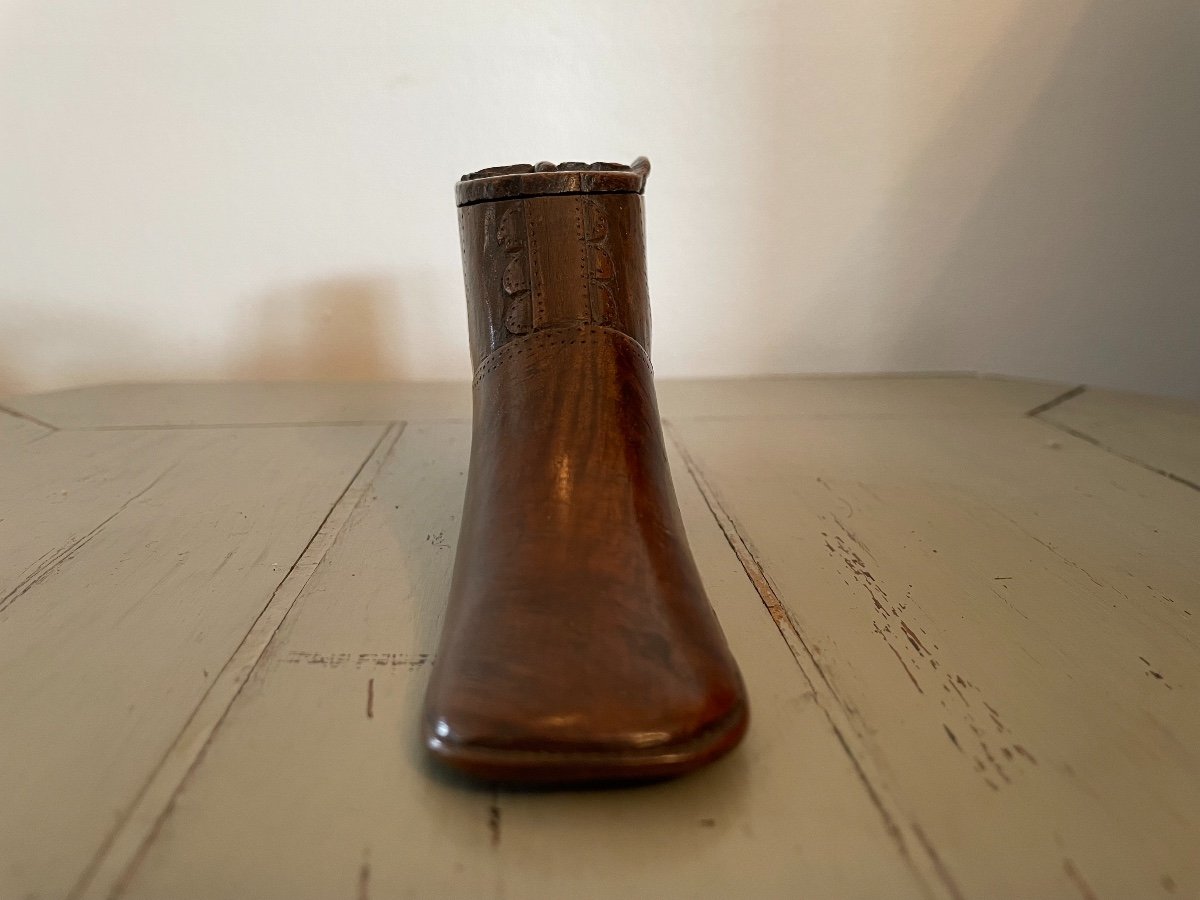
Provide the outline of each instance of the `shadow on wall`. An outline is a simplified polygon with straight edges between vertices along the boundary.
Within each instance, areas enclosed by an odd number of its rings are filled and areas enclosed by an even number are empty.
[[[964,15],[932,17],[896,29],[897,51],[876,91],[892,99],[893,120],[879,127],[880,146],[865,154],[888,169],[878,201],[847,222],[846,237],[825,275],[797,287],[804,315],[779,312],[780,340],[803,369],[806,356],[853,355],[864,345],[879,347],[869,367],[889,371],[944,370],[990,372],[1200,397],[1200,255],[1194,246],[1200,222],[1200,52],[1200,8],[1188,0],[1128,4],[1078,0],[1068,3],[1013,2],[1008,21],[935,120],[919,123],[930,101],[920,93],[954,68],[924,59],[937,40],[963,43],[978,33]],[[792,207],[804,207],[806,189],[819,196],[805,153],[805,124],[781,85],[795,79],[797,61],[783,55],[771,62],[770,171],[788,171]],[[759,248],[761,272],[813,251],[801,241],[808,221],[785,204],[772,209],[778,220]],[[844,181],[846,173],[873,173],[851,147],[825,176]],[[784,34],[803,28],[803,15],[784,6],[778,26]],[[905,145],[905,136],[920,131],[921,143]],[[785,144],[788,135],[801,135],[799,147]]]
[[[939,260],[915,260],[905,254],[915,230],[955,199],[956,180],[979,137],[951,122],[918,162],[885,225],[895,238],[896,258],[889,261],[889,279],[909,302],[906,330],[900,334],[895,358],[907,359],[913,347],[940,343],[939,353],[984,372],[1012,354],[1017,341],[1028,374],[1058,379],[1171,391],[1184,396],[1200,396],[1200,253],[1195,252],[1196,229],[1200,224],[1200,174],[1195,153],[1200,143],[1200,61],[1194,50],[1200,17],[1190,1],[1146,4],[1088,4],[1048,79],[974,202],[959,216],[955,234]],[[991,85],[1022,59],[1022,47],[1036,34],[1043,7],[1031,5],[992,67],[967,88],[962,107],[985,102]]]
[[[251,380],[397,380],[405,376],[396,318],[400,305],[394,279],[374,276],[344,276],[276,290],[248,303],[250,323],[241,330],[239,346],[228,365],[214,369],[209,377]],[[130,348],[152,345],[153,337],[137,327],[128,317],[101,317],[74,310],[70,314],[46,312],[41,304],[29,302],[0,310],[0,397],[32,391],[41,372],[53,372],[57,380],[77,385],[107,382],[178,379],[179,373],[159,362],[130,357]]]
[[[912,167],[865,241],[880,250],[878,280],[892,302],[906,310],[906,325],[898,330],[887,366],[899,370],[933,354],[955,368],[982,371],[1016,370],[1030,376],[1157,391],[1200,397],[1200,256],[1195,247],[1200,201],[1196,148],[1200,145],[1200,62],[1195,50],[1200,15],[1192,2],[1092,3],[1084,5],[1032,102],[1004,134],[1004,122],[979,113],[995,106],[996,86],[1020,81],[1019,71],[1060,12],[1051,4],[1026,4],[989,62],[981,67]]]
[[[1194,249],[1200,206],[1195,147],[1200,147],[1200,8],[1191,0],[1137,2],[998,0],[993,4],[886,3],[867,18],[832,4],[747,5],[777,38],[755,59],[725,55],[729,86],[749,112],[724,124],[719,152],[742,160],[738,186],[704,209],[719,221],[736,204],[737,232],[718,242],[709,223],[693,232],[695,265],[709,265],[733,294],[678,298],[677,323],[703,299],[713,353],[738,354],[759,372],[940,369],[1006,373],[1200,396],[1200,255]],[[463,320],[422,314],[429,304],[411,304],[400,328],[401,300],[449,298],[450,272],[420,268],[381,275],[371,271],[274,290],[242,302],[243,331],[226,343],[225,322],[205,319],[206,334],[192,334],[186,323],[106,317],[102,285],[92,303],[0,297],[0,393],[124,378],[391,379],[437,368],[442,347],[465,347]],[[153,243],[126,242],[131,254],[188,243],[155,222]],[[692,353],[698,372],[710,365],[702,347]],[[669,298],[672,286],[654,282],[652,296]],[[464,348],[462,378],[470,376]]]
[[[98,348],[116,348],[120,350],[150,342],[152,338],[128,318],[101,316],[76,308],[68,312],[54,311],[52,304],[43,304],[33,300],[0,300],[0,396],[15,395],[39,389],[38,382],[44,372],[53,372],[64,381],[82,384],[113,380],[108,360],[97,361],[92,352]]]
[[[273,291],[256,301],[252,324],[245,331],[241,358],[232,366],[231,378],[250,380],[394,380],[403,375],[391,342],[395,312],[400,307],[393,280],[384,277],[345,276]]]

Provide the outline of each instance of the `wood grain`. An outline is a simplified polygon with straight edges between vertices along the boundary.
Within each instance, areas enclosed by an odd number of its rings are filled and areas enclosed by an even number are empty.
[[[65,429],[101,429],[376,422],[425,419],[471,419],[469,383],[272,382],[267,383],[133,384],[77,389],[5,399],[8,408]],[[933,375],[905,376],[794,377],[696,380],[659,380],[656,384],[660,409],[665,418],[686,417],[901,415],[967,416],[1022,413],[1061,394],[1060,384],[971,375]],[[469,373],[469,361],[464,357],[464,379]]]
[[[1200,897],[1200,702],[1200,493],[1192,488],[1197,432],[1188,406],[1037,383],[993,379],[906,378],[727,380],[659,386],[674,443],[671,462],[690,542],[751,692],[752,730],[738,753],[695,777],[630,791],[496,794],[438,777],[420,757],[415,716],[431,661],[455,542],[469,436],[459,387],[304,385],[102,388],[4,401],[0,424],[0,679],[13,688],[0,694],[0,897],[124,897],[669,896]],[[411,422],[392,448],[386,421],[405,413],[443,422]]]
[[[173,808],[120,896],[193,898],[350,896],[361,878],[371,896],[694,896],[777,895],[800,883],[821,896],[922,896],[925,890],[863,783],[687,474],[680,481],[680,505],[715,606],[758,702],[754,727],[742,751],[691,778],[639,789],[591,792],[498,794],[446,780],[427,768],[416,737],[419,706],[447,590],[464,480],[469,428],[461,425],[409,425],[381,476],[317,571]]]
[[[1077,438],[1093,443],[1115,454],[1200,491],[1200,403],[1153,397],[1088,388],[1038,415],[1041,419]]]
[[[26,415],[10,408],[0,405],[0,448],[7,450],[39,439],[51,433],[53,428]]]
[[[52,574],[88,543],[109,520],[135,501],[175,465],[175,449],[185,442],[159,432],[93,435],[44,431],[36,440],[7,448],[0,470],[0,546],[4,565],[0,572],[0,614],[11,603]]]
[[[772,421],[738,429],[719,421],[678,422],[674,431],[687,448],[733,541],[742,543],[783,607],[783,626],[811,672],[820,699],[846,727],[847,744],[910,846],[921,847],[962,896],[1068,896],[1078,882],[1102,886],[1117,897],[1199,890],[1200,766],[1192,749],[1200,740],[1198,643],[1200,559],[1200,498],[1189,490],[1083,442],[1061,442],[1046,425],[1023,417],[907,421],[876,418]]]
[[[30,528],[29,538],[3,547],[6,572],[21,566],[46,535],[63,542],[43,557],[44,578],[26,579],[0,615],[0,682],[20,688],[0,692],[0,795],[6,799],[0,822],[0,896],[64,896],[126,814],[139,791],[383,432],[381,426],[350,428],[260,429],[90,436],[55,433],[32,445],[40,453],[20,459],[6,457],[8,485],[23,483],[14,529]],[[54,510],[41,498],[61,484],[70,484],[64,505]]]
[[[140,852],[153,838],[184,778],[195,767],[233,700],[238,696],[294,603],[353,512],[371,487],[403,427],[397,424],[390,427],[321,526],[219,674],[160,763],[138,795],[135,802],[76,885],[71,896],[107,897],[119,888],[121,878],[133,866]]]
[[[242,383],[219,382],[182,384],[139,383],[73,389],[5,399],[3,403],[11,409],[65,429],[174,428],[376,423],[383,425],[396,420],[415,418],[470,418],[470,383],[340,382],[283,381]],[[464,378],[469,372],[469,361],[464,357]],[[94,401],[98,395],[105,399],[101,404]]]

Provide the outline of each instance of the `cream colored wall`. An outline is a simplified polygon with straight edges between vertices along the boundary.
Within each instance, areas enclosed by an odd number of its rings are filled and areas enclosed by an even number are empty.
[[[516,161],[652,157],[648,215],[657,371],[666,376],[889,370],[976,370],[1200,396],[1200,166],[1200,14],[1194,1],[1055,0],[652,3],[509,2],[108,2],[0,0],[0,390],[39,390],[93,381],[267,377],[460,378],[469,375],[452,181],[469,168]]]

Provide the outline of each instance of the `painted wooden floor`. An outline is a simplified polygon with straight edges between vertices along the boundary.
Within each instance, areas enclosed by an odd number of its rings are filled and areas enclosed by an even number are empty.
[[[754,720],[744,746],[708,770],[678,781],[635,789],[553,793],[506,792],[463,784],[429,769],[416,742],[417,709],[433,658],[453,558],[470,440],[467,386],[363,384],[138,385],[95,388],[0,400],[0,898],[191,898],[600,897],[1200,897],[1200,406],[1060,385],[973,377],[873,377],[663,383],[659,389],[681,509],[701,572],[749,686]]]

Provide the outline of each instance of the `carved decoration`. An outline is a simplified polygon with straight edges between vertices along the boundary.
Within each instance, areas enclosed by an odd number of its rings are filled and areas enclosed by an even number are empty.
[[[609,244],[610,227],[602,205],[588,197],[584,202],[584,236],[588,269],[590,315],[592,323],[621,328],[616,297],[616,271]]]
[[[528,255],[526,247],[526,227],[524,219],[524,203],[516,203],[501,217],[497,227],[496,238],[497,245],[508,258],[501,280],[501,288],[503,293],[504,323],[506,330],[513,335],[528,334],[532,329],[532,319],[530,303],[531,288],[528,275]]]

